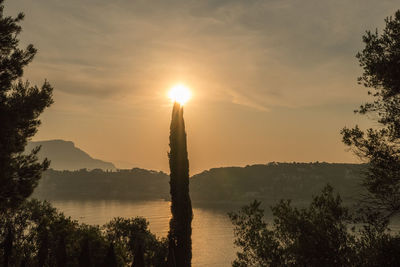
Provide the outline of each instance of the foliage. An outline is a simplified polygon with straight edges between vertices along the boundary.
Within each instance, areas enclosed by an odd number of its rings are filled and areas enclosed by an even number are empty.
[[[143,218],[138,217],[129,219],[118,217],[112,220],[103,227],[105,231],[106,237],[109,242],[114,244],[121,257],[120,261],[133,263],[135,257],[139,253],[143,253],[143,257],[145,262],[145,266],[160,266],[164,263],[167,256],[167,240],[165,239],[158,240],[155,235],[150,232],[148,228],[148,222]]]
[[[309,207],[301,209],[293,207],[289,201],[282,201],[272,208],[274,219],[273,224],[269,225],[265,220],[263,211],[260,207],[260,202],[256,201],[236,212],[230,213],[229,215],[234,226],[234,232],[236,237],[235,245],[241,249],[237,254],[237,259],[233,262],[233,266],[347,266],[397,266],[400,262],[399,250],[400,246],[400,236],[387,233],[375,228],[370,224],[355,225],[353,220],[347,208],[343,207],[341,197],[333,193],[333,188],[327,185],[319,196],[315,196]]]
[[[378,266],[382,265],[399,266],[399,236],[392,236],[385,231],[390,219],[400,212],[400,119],[400,9],[394,16],[385,19],[385,27],[382,33],[367,31],[363,38],[365,46],[362,52],[357,54],[360,64],[364,71],[358,82],[371,89],[367,92],[374,100],[361,106],[356,112],[373,116],[377,121],[379,126],[376,130],[372,128],[362,131],[357,125],[352,129],[345,128],[342,130],[343,142],[351,148],[356,155],[368,162],[368,168],[364,175],[362,184],[367,192],[363,197],[361,207],[358,211],[357,218],[358,222],[366,223],[360,243],[362,249],[360,253],[365,265],[372,266]]]
[[[191,200],[189,194],[189,165],[186,140],[185,126],[183,116],[183,108],[179,104],[175,102],[172,113],[172,118],[170,128],[170,150],[169,154],[170,176],[171,209],[172,217],[170,221],[170,229],[168,234],[169,246],[172,246],[173,254],[169,253],[168,257],[171,258],[174,255],[177,267],[187,267],[191,266],[192,251],[191,250],[191,232],[192,234],[191,224],[193,215],[192,211]]]
[[[18,36],[22,29],[19,23],[23,20],[24,16],[21,12],[15,18],[4,15],[4,0],[0,0],[0,126],[0,209],[3,213],[7,209],[13,208],[17,206],[26,198],[30,196],[36,186],[42,172],[47,169],[49,165],[49,161],[45,160],[40,163],[37,160],[37,154],[40,148],[38,147],[34,149],[28,154],[23,154],[28,139],[35,134],[40,123],[39,116],[44,110],[52,104],[52,88],[47,81],[40,87],[35,86],[31,86],[29,82],[23,82],[21,79],[23,75],[23,69],[32,61],[36,51],[33,45],[29,45],[24,49],[19,48],[19,43]]]
[[[346,128],[342,129],[343,142],[347,145],[362,159],[369,163],[363,179],[363,185],[368,191],[364,197],[364,201],[369,210],[380,211],[382,220],[387,220],[400,212],[400,90],[400,10],[395,13],[394,17],[388,17],[385,21],[385,27],[382,33],[367,31],[363,38],[365,48],[356,55],[364,71],[358,81],[369,89],[368,94],[373,97],[373,101],[362,105],[356,112],[369,115],[377,119],[379,127],[375,129],[371,128],[363,132],[357,125],[352,129]]]
[[[132,262],[132,252],[131,248],[136,246],[136,241],[130,238],[140,236],[146,245],[144,250],[147,266],[160,266],[159,262],[165,262],[167,251],[166,241],[157,239],[147,228],[148,223],[143,218],[125,219],[117,218],[102,227],[81,224],[61,214],[47,202],[41,202],[36,200],[24,201],[10,218],[0,217],[0,244],[5,244],[11,230],[12,236],[11,248],[8,259],[9,266],[20,266],[23,262],[28,266],[101,266],[113,260],[112,249],[114,252],[117,266],[130,266]],[[7,248],[3,245],[0,249],[0,259],[4,260]]]
[[[390,119],[393,119],[394,112],[398,111],[398,106],[397,97],[400,92],[400,72],[399,68],[400,48],[400,9],[394,15],[385,19],[385,27],[380,35],[376,29],[375,32],[367,31],[363,38],[365,46],[363,50],[357,54],[360,65],[363,69],[363,73],[358,82],[368,88],[373,88],[367,92],[375,97],[374,102],[361,106],[360,111],[363,113],[379,111],[384,112],[379,114],[382,123],[390,122]],[[394,110],[389,109],[393,104]]]
[[[113,243],[111,243],[108,250],[105,258],[103,262],[103,266],[106,267],[117,267],[118,265],[117,260],[117,256],[116,256],[114,247]]]

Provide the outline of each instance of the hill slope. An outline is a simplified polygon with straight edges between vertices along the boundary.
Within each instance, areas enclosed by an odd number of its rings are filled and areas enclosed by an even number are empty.
[[[318,194],[327,183],[331,184],[344,198],[350,201],[359,195],[361,189],[359,185],[359,177],[364,165],[350,164],[308,163],[272,163],[264,165],[255,165],[243,167],[215,168],[193,176],[190,180],[190,194],[194,203],[228,203],[247,202],[257,198],[265,203],[273,203],[282,198],[291,199],[297,202],[309,201],[312,195]],[[84,170],[78,171],[58,171],[48,170],[40,182],[35,194],[38,198],[52,199],[56,198],[69,199],[129,199],[133,200],[142,199],[169,199],[169,176],[165,173],[140,169],[120,170],[114,172],[106,172],[99,170],[88,171]]]
[[[50,168],[57,170],[77,170],[85,168],[90,169],[95,169],[112,170],[116,169],[113,163],[107,162],[97,159],[92,158],[89,154],[76,147],[74,143],[70,141],[58,140],[48,140],[46,141],[29,142],[26,148],[26,151],[31,151],[34,147],[38,146],[42,146],[42,147],[39,153],[39,158],[42,159],[47,157],[51,162]]]
[[[359,178],[364,165],[354,164],[324,163],[270,163],[240,167],[217,168],[205,171],[192,177],[190,186],[192,199],[206,201],[247,201],[255,199],[270,203],[280,199],[291,199],[295,201],[307,201],[311,199],[312,195],[318,194],[326,184],[331,184],[346,200],[351,200],[357,197],[360,193]]]
[[[169,176],[162,172],[151,171],[137,168],[129,170],[119,170],[111,172],[107,172],[97,169],[89,171],[85,169],[74,171],[56,171],[51,169],[45,172],[37,187],[34,192],[33,197],[50,200],[95,200],[102,199],[125,200],[169,199]]]

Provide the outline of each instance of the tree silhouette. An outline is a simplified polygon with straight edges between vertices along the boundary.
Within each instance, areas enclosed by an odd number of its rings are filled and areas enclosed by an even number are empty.
[[[81,250],[78,261],[79,266],[82,267],[91,267],[92,265],[91,255],[90,250],[89,243],[89,239],[90,238],[86,237],[82,240]]]
[[[131,266],[134,264],[140,264],[142,261],[144,266],[161,266],[165,261],[167,254],[167,244],[166,239],[159,239],[149,231],[148,227],[149,223],[143,218],[137,217],[128,219],[119,217],[113,219],[103,227],[105,236],[107,237],[108,242],[112,242],[115,245],[116,253],[120,253],[120,257],[126,260],[125,264]]]
[[[47,81],[39,88],[21,80],[24,67],[30,63],[36,53],[36,49],[32,45],[28,45],[25,49],[19,49],[19,43],[18,36],[21,31],[19,24],[25,15],[20,12],[15,18],[4,16],[3,12],[4,8],[4,0],[0,0],[0,126],[0,211],[5,211],[17,206],[26,198],[30,196],[37,184],[42,172],[47,169],[49,165],[49,161],[45,160],[39,164],[37,160],[37,155],[39,148],[34,149],[30,154],[23,154],[28,139],[35,134],[40,123],[39,116],[44,110],[52,104],[52,88]]]
[[[349,208],[345,207],[339,195],[334,192],[332,187],[327,185],[319,195],[315,196],[308,207],[299,208],[292,205],[290,200],[282,200],[271,208],[273,217],[272,222],[268,222],[263,210],[260,206],[260,202],[256,201],[244,207],[238,212],[228,214],[234,226],[235,239],[234,243],[239,249],[232,266],[236,267],[259,266],[306,266],[310,267],[329,266],[399,266],[400,260],[400,237],[398,233],[381,232],[370,224],[357,224],[357,227]]]
[[[170,251],[168,258],[173,256],[171,252],[172,250],[175,257],[176,267],[187,267],[191,266],[192,251],[191,250],[191,222],[193,216],[191,202],[189,194],[189,165],[187,149],[186,136],[183,114],[183,107],[179,104],[175,102],[173,107],[171,124],[170,127],[170,150],[169,155],[170,177],[171,210],[172,216],[170,223],[170,228],[168,236],[169,240]],[[171,262],[170,258],[168,261]]]
[[[63,234],[59,239],[56,248],[56,252],[55,254],[57,267],[63,267],[67,266],[67,253],[66,248],[65,237]]]
[[[159,266],[164,266],[168,251],[167,238],[159,239],[149,231],[147,220],[138,217],[129,219],[116,218],[102,227],[89,225],[81,224],[53,208],[49,202],[32,199],[23,202],[15,211],[11,222],[6,218],[0,216],[0,266],[49,266],[82,266],[86,267],[95,266],[131,266],[134,258],[134,245],[140,242],[142,246],[141,250],[144,255],[144,262],[142,266],[154,267]]]
[[[138,239],[137,242],[135,250],[133,262],[131,266],[134,267],[144,267],[145,265],[144,255],[143,244],[142,246],[143,241],[140,239]]]
[[[113,243],[111,243],[109,247],[106,255],[104,260],[103,267],[116,267],[118,266],[115,252]]]
[[[168,256],[166,264],[167,267],[176,267],[176,263],[174,251],[174,246],[172,241],[170,241],[168,248],[169,249]]]
[[[3,266],[8,267],[9,265],[9,261],[11,257],[12,252],[13,242],[14,236],[12,227],[9,223],[6,228],[6,235],[4,240],[3,243]]]
[[[358,113],[372,115],[371,117],[377,118],[378,128],[372,128],[362,131],[357,125],[352,129],[346,128],[342,129],[343,142],[354,150],[356,155],[368,162],[368,168],[363,179],[363,184],[368,193],[364,196],[365,209],[369,214],[378,212],[385,221],[394,215],[400,213],[400,97],[400,9],[393,16],[385,19],[385,27],[382,33],[367,31],[363,38],[365,48],[356,55],[364,72],[358,82],[369,89],[368,94],[373,97],[373,101],[360,106]]]
[[[45,223],[40,223],[38,227],[39,243],[38,256],[37,254],[38,262],[38,266],[41,267],[45,266],[48,257],[49,249],[49,236],[47,227]]]

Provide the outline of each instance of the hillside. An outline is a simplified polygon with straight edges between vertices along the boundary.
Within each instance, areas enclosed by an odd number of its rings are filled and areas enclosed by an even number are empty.
[[[45,172],[36,189],[33,196],[41,199],[54,200],[72,200],[107,199],[122,200],[167,199],[169,196],[169,176],[162,172],[151,171],[137,168],[130,170],[119,170],[111,172],[95,169],[90,171],[83,169],[76,171],[63,171],[49,170]]]
[[[39,154],[39,158],[42,159],[47,157],[51,162],[51,168],[55,170],[77,170],[85,168],[89,169],[93,169],[114,170],[116,169],[113,163],[107,162],[97,159],[92,158],[89,154],[76,147],[74,143],[70,141],[58,140],[49,140],[45,141],[29,142],[26,148],[26,151],[31,151],[34,147],[38,146],[42,146]]]
[[[264,165],[255,165],[243,167],[215,168],[193,176],[190,181],[190,190],[192,201],[196,203],[220,203],[247,202],[257,198],[266,203],[273,203],[282,198],[291,199],[295,201],[308,201],[313,194],[317,194],[327,183],[331,184],[345,199],[350,201],[360,193],[359,178],[363,165],[351,164],[305,163],[272,163]],[[166,173],[139,169],[121,170],[111,172],[105,172],[100,170],[60,171],[50,170],[45,173],[35,193],[36,197],[47,199],[119,199],[126,200],[149,199],[169,199],[169,177]]]
[[[206,171],[192,177],[191,182],[191,191],[192,199],[199,201],[248,201],[254,199],[262,200],[264,202],[271,203],[283,198],[295,201],[307,201],[311,199],[312,195],[318,194],[326,184],[330,184],[341,194],[344,199],[350,201],[360,194],[359,178],[364,165],[352,164],[322,163],[270,163],[265,165],[254,165],[243,167],[239,167],[217,168]]]

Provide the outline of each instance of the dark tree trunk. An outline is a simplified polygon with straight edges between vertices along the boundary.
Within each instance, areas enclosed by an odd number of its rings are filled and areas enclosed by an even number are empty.
[[[11,257],[12,253],[13,241],[13,231],[11,225],[8,225],[7,228],[7,232],[3,247],[4,249],[4,253],[3,266],[8,267],[9,265],[9,261]]]
[[[117,262],[116,253],[115,255],[114,245],[111,243],[109,247],[108,251],[103,263],[103,267],[116,267],[118,266]]]
[[[56,255],[56,259],[57,267],[66,267],[67,265],[67,254],[66,250],[65,237],[63,236],[62,235],[58,242],[57,246]]]
[[[134,259],[132,265],[132,267],[145,267],[144,255],[143,244],[142,246],[142,241],[139,240],[135,249]]]
[[[46,227],[47,226],[39,225],[38,229],[39,241],[38,260],[38,266],[41,267],[45,266],[48,255],[49,246],[49,242],[48,233]]]
[[[82,241],[81,250],[81,251],[78,262],[79,266],[80,267],[90,267],[92,266],[90,249],[89,245],[89,241],[88,238],[86,238]]]

